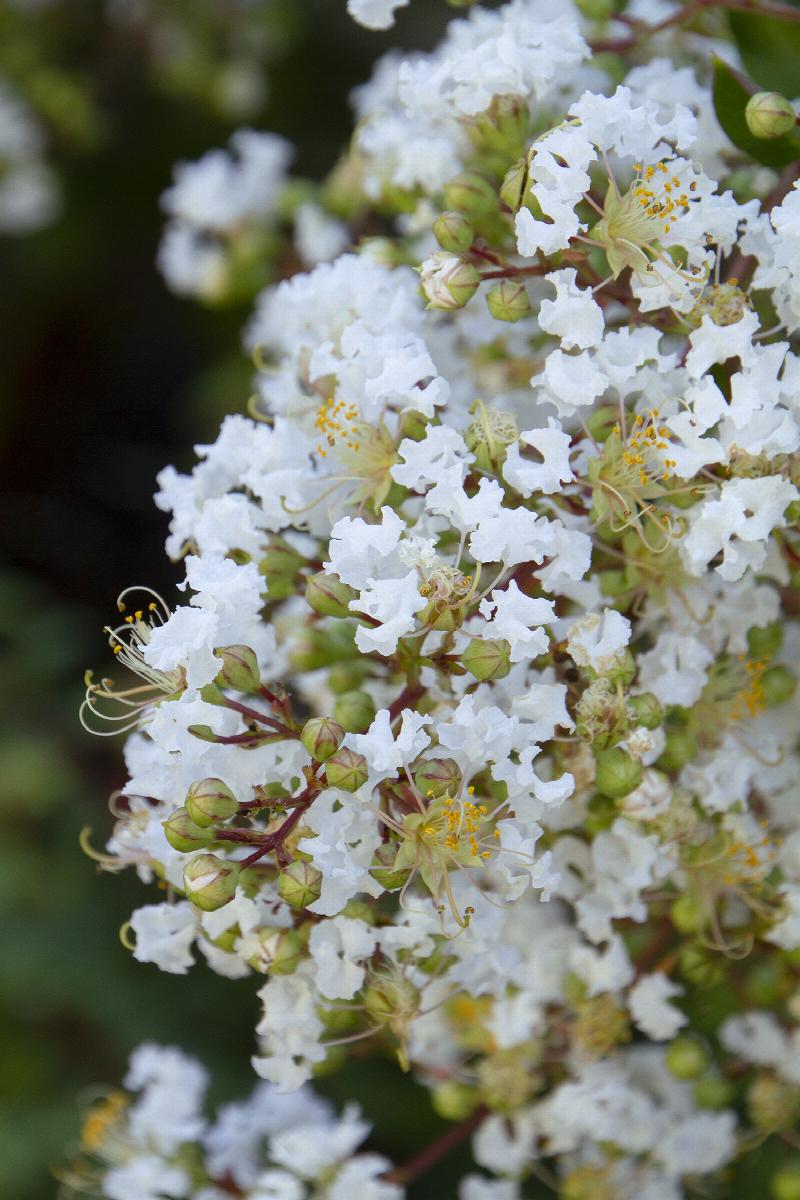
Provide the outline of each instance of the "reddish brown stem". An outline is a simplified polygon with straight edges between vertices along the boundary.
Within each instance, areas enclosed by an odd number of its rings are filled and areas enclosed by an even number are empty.
[[[480,1105],[470,1116],[448,1129],[438,1138],[414,1156],[406,1163],[390,1172],[386,1177],[389,1181],[401,1184],[406,1184],[426,1173],[474,1132],[490,1112],[486,1106]]]
[[[286,725],[274,718],[257,710],[226,697],[225,702],[226,706],[236,711],[249,720],[257,723],[271,726],[278,732],[284,733],[288,737],[297,737]]]
[[[768,0],[760,4],[757,0],[724,0],[720,3],[715,0],[692,0],[680,9],[658,22],[651,25],[625,21],[633,31],[628,37],[595,40],[590,44],[593,52],[623,52],[633,48],[641,39],[649,37],[663,30],[690,20],[699,13],[715,8],[731,11],[758,14],[794,23],[800,22],[800,10],[781,3],[773,3]]]
[[[413,706],[416,702],[424,693],[426,689],[419,683],[405,685],[406,686],[392,703],[389,708],[390,723],[394,722],[405,708]]]

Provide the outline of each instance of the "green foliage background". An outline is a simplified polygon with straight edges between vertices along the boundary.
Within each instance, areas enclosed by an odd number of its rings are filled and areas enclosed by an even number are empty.
[[[80,1089],[120,1081],[129,1051],[142,1039],[175,1042],[198,1054],[214,1073],[213,1100],[245,1093],[255,1081],[250,1067],[259,978],[232,983],[199,964],[188,977],[173,977],[134,962],[117,938],[119,927],[148,894],[132,875],[101,875],[77,847],[80,829],[90,824],[99,847],[112,827],[105,799],[124,782],[119,739],[90,739],[76,721],[84,670],[108,671],[107,647],[101,631],[123,586],[143,581],[172,597],[180,574],[163,555],[167,519],[152,506],[155,474],[167,461],[190,467],[193,443],[212,439],[221,416],[244,407],[251,368],[239,345],[247,307],[211,312],[168,294],[153,264],[163,219],[157,204],[175,161],[223,144],[241,123],[282,133],[297,145],[296,170],[317,178],[332,166],[352,127],[346,96],[389,42],[359,29],[344,14],[344,0],[261,0],[250,7],[261,22],[269,93],[261,111],[242,120],[225,114],[215,101],[215,64],[230,48],[234,3],[153,0],[150,8],[176,11],[202,34],[203,53],[173,72],[155,71],[142,38],[112,27],[94,0],[64,0],[36,13],[0,1],[0,74],[8,73],[45,123],[64,198],[61,220],[34,236],[0,239],[0,299],[4,346],[0,361],[0,450],[4,516],[0,525],[0,1156],[1,1193],[10,1199],[43,1200],[58,1188],[48,1169],[64,1161],[78,1131]],[[403,1159],[444,1125],[429,1113],[424,1094],[388,1064],[364,1064],[326,1084],[334,1098],[357,1092],[380,1128],[379,1142],[386,1151]],[[448,9],[438,4],[405,14],[395,34],[408,47],[432,45],[440,34]]]

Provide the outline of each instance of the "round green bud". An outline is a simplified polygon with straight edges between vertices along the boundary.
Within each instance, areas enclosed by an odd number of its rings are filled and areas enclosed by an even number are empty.
[[[735,1086],[728,1080],[715,1072],[710,1072],[697,1080],[693,1087],[694,1100],[699,1107],[714,1110],[720,1110],[730,1105],[733,1101],[735,1094]]]
[[[362,755],[347,747],[343,747],[326,762],[325,772],[328,785],[349,792],[356,792],[368,780],[368,767],[366,758]]]
[[[616,9],[615,0],[576,0],[576,6],[581,14],[589,20],[598,21],[605,21],[615,13]]]
[[[761,1008],[770,1008],[776,1006],[781,1000],[786,989],[787,976],[783,962],[778,956],[753,963],[747,972],[744,982],[744,988],[747,996],[754,1006]]]
[[[448,311],[464,307],[474,295],[480,283],[480,274],[475,266],[456,255],[443,251],[425,260],[420,270],[420,283],[423,294],[428,303],[428,307]]]
[[[430,424],[430,418],[417,410],[408,410],[400,415],[397,431],[397,444],[407,438],[414,441],[420,441],[424,439]]]
[[[342,582],[335,576],[322,571],[309,577],[306,584],[305,598],[311,609],[321,615],[339,618],[344,618],[352,615],[348,604],[359,596],[357,591]]]
[[[522,157],[507,171],[500,188],[500,200],[515,214],[521,206],[528,178],[528,166],[526,158]]]
[[[340,724],[326,717],[316,717],[308,720],[302,730],[300,737],[301,742],[310,755],[318,762],[326,762],[339,748],[343,739],[345,731]]]
[[[793,694],[797,685],[797,678],[789,669],[781,665],[777,665],[768,669],[761,677],[760,683],[763,694],[764,703],[768,708],[775,707],[787,702]]]
[[[306,944],[300,933],[294,929],[279,929],[261,928],[256,931],[257,946],[247,961],[256,970],[263,974],[286,975],[293,973],[302,960]]]
[[[216,679],[217,684],[244,693],[250,693],[258,691],[261,682],[258,661],[255,653],[250,647],[243,645],[234,645],[215,649],[213,654],[223,662]]]
[[[585,831],[593,836],[610,828],[616,818],[619,814],[614,800],[609,797],[598,793],[591,797],[587,805],[587,815],[584,822]]]
[[[448,1080],[437,1085],[431,1094],[431,1102],[436,1114],[448,1121],[464,1121],[475,1109],[478,1102],[478,1097],[473,1089],[466,1085],[452,1080]]]
[[[682,977],[695,987],[704,988],[716,986],[724,977],[724,970],[719,961],[719,956],[712,956],[706,948],[696,943],[689,943],[682,947],[679,954],[679,967]]]
[[[670,919],[677,930],[684,934],[692,934],[698,931],[703,926],[703,911],[697,899],[691,893],[686,893],[674,901],[670,909]]]
[[[185,801],[185,806],[189,816],[195,824],[204,828],[230,820],[238,812],[239,804],[229,787],[220,779],[214,777],[194,782],[188,790]]]
[[[302,554],[283,538],[273,535],[263,556],[259,562],[259,572],[268,579],[273,576],[283,576],[294,577],[306,561]]]
[[[230,902],[235,895],[239,873],[239,865],[210,853],[204,853],[191,860],[184,869],[184,886],[187,899],[204,911],[215,911]]]
[[[757,659],[768,659],[778,652],[782,644],[783,632],[781,624],[777,621],[764,626],[752,626],[747,632],[747,639],[748,649],[751,657]]]
[[[677,772],[696,756],[698,748],[694,735],[687,729],[672,729],[667,733],[664,749],[656,764],[660,770],[667,772]]]
[[[461,770],[455,760],[448,758],[421,760],[413,769],[413,775],[416,786],[422,796],[437,798],[447,793],[454,795],[460,786],[462,778]]]
[[[770,1179],[770,1191],[774,1200],[800,1200],[800,1159],[794,1158],[782,1166]]]
[[[282,899],[293,908],[303,910],[320,898],[322,883],[322,874],[311,864],[301,860],[296,860],[280,872],[278,879],[278,892]]]
[[[452,211],[445,211],[434,222],[433,229],[434,235],[443,250],[457,254],[467,251],[470,247],[474,239],[474,230],[471,224],[460,212]]]
[[[361,690],[355,690],[344,693],[337,698],[334,707],[334,718],[348,732],[362,733],[368,729],[375,717],[375,708],[371,697],[365,692]]]
[[[676,1078],[684,1080],[696,1080],[705,1072],[710,1062],[710,1058],[707,1048],[697,1039],[689,1035],[681,1035],[673,1040],[666,1050],[665,1059],[665,1064],[667,1068]]]
[[[510,644],[504,639],[495,639],[473,638],[462,653],[460,661],[469,673],[480,682],[505,678],[510,672]]]
[[[162,824],[167,841],[173,849],[184,853],[203,849],[209,845],[213,839],[213,832],[196,824],[191,818],[186,808],[179,808],[166,820]]]
[[[597,578],[602,594],[611,598],[618,598],[631,590],[627,578],[627,572],[623,569],[606,569],[598,573]]]
[[[797,115],[791,103],[779,92],[758,92],[748,100],[745,110],[745,118],[749,132],[755,137],[761,139],[778,138],[790,132],[797,124]]]
[[[444,188],[444,200],[446,209],[469,215],[481,216],[488,213],[497,206],[498,197],[492,185],[482,176],[474,172],[463,172],[449,181]]]
[[[358,688],[362,683],[369,669],[367,664],[360,658],[354,661],[346,661],[334,663],[329,670],[327,682],[331,692],[338,695]]]
[[[513,323],[531,315],[532,310],[526,287],[522,282],[509,279],[500,281],[486,293],[486,301],[490,314],[497,320]]]
[[[383,843],[377,849],[374,856],[375,861],[369,872],[372,876],[386,891],[394,891],[402,887],[408,878],[409,868],[394,869],[398,848],[396,843]]]
[[[637,788],[642,781],[644,770],[643,765],[634,759],[618,746],[613,748],[599,751],[595,756],[596,769],[595,786],[600,793],[613,799],[621,799]]]
[[[645,692],[629,697],[627,703],[633,721],[649,730],[654,730],[660,726],[664,718],[664,707],[653,693]]]

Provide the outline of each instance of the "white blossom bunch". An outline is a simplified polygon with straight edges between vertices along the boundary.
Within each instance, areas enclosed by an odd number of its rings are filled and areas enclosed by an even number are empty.
[[[302,258],[314,267],[265,288],[244,334],[259,367],[248,415],[229,415],[188,476],[164,469],[155,502],[171,517],[167,553],[186,565],[180,603],[130,588],[108,637],[118,662],[142,681],[88,683],[82,719],[94,731],[126,730],[127,787],[115,800],[116,828],[97,861],[110,871],[129,866],[162,890],[132,914],[122,936],[138,961],[185,975],[200,956],[220,975],[261,977],[254,1071],[268,1083],[210,1127],[196,1114],[201,1074],[173,1052],[138,1051],[128,1083],[143,1099],[111,1098],[91,1118],[84,1140],[108,1165],[98,1190],[113,1200],[145,1196],[391,1200],[408,1177],[372,1155],[352,1157],[367,1128],[350,1109],[336,1119],[305,1088],[345,1045],[392,1056],[430,1090],[435,1108],[472,1135],[476,1171],[461,1184],[460,1200],[516,1200],[535,1176],[565,1200],[675,1200],[726,1185],[741,1158],[777,1134],[793,1145],[800,1100],[800,829],[795,678],[800,551],[800,142],[794,105],[747,88],[723,12],[633,4],[620,13],[572,0],[514,0],[456,18],[432,54],[388,54],[354,98],[358,123],[352,146],[321,192]],[[173,222],[160,258],[169,277],[169,240],[184,238],[180,278],[207,278],[206,235],[270,220],[288,155],[270,135],[240,132],[233,149],[179,169],[164,202]],[[798,1162],[790,1159],[774,1178],[777,1200],[800,1196]],[[351,2],[353,16],[380,27],[401,4]],[[333,236],[325,196],[357,219]],[[797,11],[771,5],[771,18],[796,31]]]

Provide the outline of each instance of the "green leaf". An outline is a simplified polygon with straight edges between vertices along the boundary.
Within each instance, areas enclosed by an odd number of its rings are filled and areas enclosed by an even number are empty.
[[[779,169],[800,158],[800,142],[796,135],[787,135],[774,139],[758,139],[749,131],[745,117],[745,110],[750,94],[737,74],[722,59],[714,58],[713,99],[716,115],[724,131],[734,145],[757,161],[772,168]]]
[[[790,100],[800,96],[800,22],[788,21],[759,13],[731,12],[729,16],[730,25],[745,67],[749,75],[765,90],[783,92]]]

